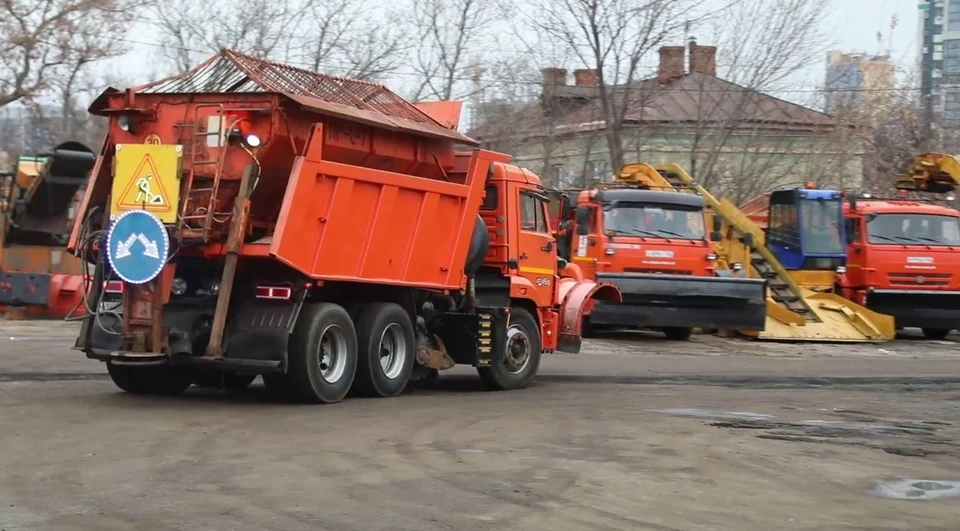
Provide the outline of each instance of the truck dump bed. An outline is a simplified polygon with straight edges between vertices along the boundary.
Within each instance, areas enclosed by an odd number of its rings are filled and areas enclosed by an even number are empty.
[[[357,281],[454,289],[461,288],[463,272],[490,162],[474,156],[469,172],[465,166],[452,174],[458,182],[449,182],[358,167],[322,160],[321,145],[308,145],[307,154],[299,159],[290,178],[270,248],[271,255],[309,276],[318,279]],[[320,144],[318,129],[311,144]]]
[[[456,145],[478,145],[379,84],[329,76],[224,50],[189,72],[127,91],[108,90],[90,107],[93,113],[111,117],[111,128],[80,211],[83,215],[93,206],[104,205],[111,193],[110,218],[132,208],[152,211],[169,226],[180,255],[195,253],[215,260],[223,257],[238,197],[246,204],[247,228],[238,252],[244,256],[276,259],[314,279],[412,286],[437,289],[460,289],[489,166],[497,158],[482,151],[457,154]],[[167,183],[140,196],[138,188],[152,167],[151,182]],[[165,164],[159,150],[180,145],[179,160]],[[77,247],[81,226],[78,221],[71,239],[71,248]],[[157,204],[138,204],[145,196],[155,200]],[[153,147],[157,148],[150,165],[146,161]],[[243,144],[252,135],[257,142]]]

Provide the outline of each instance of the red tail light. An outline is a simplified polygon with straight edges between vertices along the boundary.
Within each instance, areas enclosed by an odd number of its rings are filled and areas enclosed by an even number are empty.
[[[283,300],[289,300],[292,296],[292,288],[288,287],[262,286],[257,286],[255,289],[255,296],[260,299]]]
[[[123,283],[120,281],[108,281],[104,283],[104,291],[107,293],[123,293]]]

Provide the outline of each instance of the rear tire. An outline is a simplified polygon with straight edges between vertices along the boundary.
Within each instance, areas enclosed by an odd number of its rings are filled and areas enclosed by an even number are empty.
[[[930,328],[922,328],[923,335],[928,339],[935,340],[943,340],[948,336],[952,329]]]
[[[256,379],[257,374],[241,374],[231,371],[222,372],[218,371],[202,370],[204,371],[197,371],[192,379],[193,384],[199,387],[218,389],[233,391],[245,389]]]
[[[288,366],[286,379],[294,396],[302,401],[313,403],[335,403],[343,399],[350,390],[357,368],[357,337],[353,322],[345,309],[337,304],[327,303],[305,304],[290,337],[288,348]],[[266,382],[269,390],[272,382]]]
[[[477,371],[484,384],[491,390],[512,390],[524,388],[532,382],[538,370],[542,354],[540,332],[536,319],[525,308],[513,307],[511,312],[507,329],[506,344],[496,352],[496,356],[489,367],[478,367]]]
[[[671,340],[680,341],[684,341],[689,340],[693,332],[693,328],[670,327],[662,329],[667,339]]]
[[[108,373],[111,379],[118,388],[125,392],[133,394],[141,394],[144,392],[137,382],[134,376],[134,368],[107,363],[107,367]]]
[[[162,367],[136,368],[132,370],[133,377],[143,391],[148,394],[163,395],[177,395],[183,393],[192,383],[191,373],[186,369],[181,367],[160,366]]]
[[[362,395],[378,397],[391,397],[401,394],[409,382],[415,359],[416,345],[414,330],[409,316],[402,307],[394,303],[371,303],[364,308],[356,322],[359,347],[355,385],[357,391]]]

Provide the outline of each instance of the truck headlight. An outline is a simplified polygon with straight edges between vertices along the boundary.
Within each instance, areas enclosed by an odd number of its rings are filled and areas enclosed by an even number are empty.
[[[615,250],[613,248],[609,247],[607,247],[604,252],[606,256],[607,255],[611,255],[615,254]]]
[[[714,253],[710,253],[706,255],[706,259],[712,261],[714,261],[718,259],[718,255]]]
[[[171,293],[176,296],[181,296],[185,294],[187,290],[187,282],[182,278],[174,278],[171,288]]]
[[[839,266],[835,269],[838,274],[842,274],[846,272],[846,267],[844,266]]]
[[[732,270],[735,271],[741,271],[743,268],[742,264],[738,262],[734,262],[731,266]]]
[[[246,136],[245,140],[248,146],[252,148],[258,148],[261,144],[261,139],[257,135],[251,134]]]

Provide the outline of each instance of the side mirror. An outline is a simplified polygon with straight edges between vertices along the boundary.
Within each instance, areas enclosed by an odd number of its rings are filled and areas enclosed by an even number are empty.
[[[752,248],[754,245],[754,237],[752,233],[745,233],[742,239],[744,244],[747,246]]]
[[[568,261],[566,259],[562,258],[558,258],[557,261],[557,271],[563,271],[564,268],[568,265]]]
[[[576,208],[575,212],[577,228],[576,233],[581,236],[589,234],[591,212],[589,208],[581,206]]]
[[[590,221],[590,209],[587,207],[581,206],[577,207],[575,212],[577,224],[582,225],[588,225]]]
[[[722,220],[719,215],[715,214],[713,217],[713,231],[716,232],[721,232],[722,230]]]
[[[710,233],[710,239],[715,242],[720,241],[722,238],[722,233],[719,231],[715,230]]]

